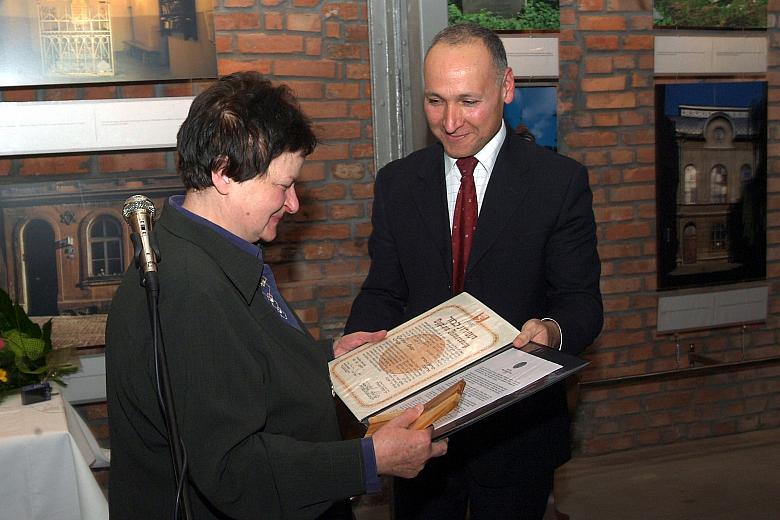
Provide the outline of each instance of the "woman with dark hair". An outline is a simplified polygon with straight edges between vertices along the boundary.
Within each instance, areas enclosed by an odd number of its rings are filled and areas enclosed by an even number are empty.
[[[315,136],[289,91],[249,72],[227,76],[196,97],[178,135],[178,170],[187,194],[169,199],[155,229],[162,260],[158,267],[160,283],[159,314],[181,440],[186,450],[193,519],[351,518],[348,497],[380,489],[379,474],[414,477],[429,458],[445,454],[446,442],[431,442],[430,432],[407,430],[422,408],[412,409],[377,432],[372,439],[340,440],[326,362],[364,343],[384,338],[385,332],[355,332],[336,341],[315,341],[282,298],[259,243],[274,240],[280,219],[300,208],[295,187],[304,159],[316,146]],[[109,500],[111,520],[173,518],[176,488],[165,423],[157,400],[151,332],[145,294],[135,272],[128,272],[112,303],[107,328],[108,399],[112,454]]]

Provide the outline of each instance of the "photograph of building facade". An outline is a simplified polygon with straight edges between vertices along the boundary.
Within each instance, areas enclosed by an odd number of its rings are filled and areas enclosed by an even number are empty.
[[[666,225],[659,234],[665,259],[659,263],[668,269],[662,279],[671,285],[705,284],[711,281],[732,281],[761,278],[764,274],[763,263],[757,264],[754,259],[765,256],[764,244],[766,184],[764,135],[766,124],[766,103],[759,97],[746,95],[739,104],[669,103],[670,100],[696,99],[697,85],[665,85],[666,109],[665,124],[658,127],[667,131],[659,137],[659,155],[666,155],[664,175],[674,177],[674,205],[664,204],[660,214]],[[729,100],[722,91],[730,88],[736,92],[763,91],[762,84],[746,83],[707,87],[721,90],[720,98]],[[667,178],[665,194],[669,198],[673,192]]]
[[[2,206],[3,252],[0,274],[8,281],[8,293],[33,316],[84,315],[105,313],[124,272],[133,260],[133,248],[130,238],[130,231],[122,216],[122,207],[126,198],[140,191],[151,197],[157,209],[161,209],[165,198],[171,194],[183,192],[178,177],[165,175],[153,178],[92,181],[88,180],[4,185],[0,187],[0,202]]]

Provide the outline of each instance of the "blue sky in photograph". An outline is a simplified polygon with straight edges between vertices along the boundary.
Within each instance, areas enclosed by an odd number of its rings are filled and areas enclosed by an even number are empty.
[[[677,115],[679,105],[689,104],[711,106],[747,107],[752,103],[760,101],[764,96],[765,83],[761,82],[730,82],[724,83],[671,84],[665,86],[665,104],[664,111],[665,115]]]
[[[511,130],[521,123],[526,125],[535,137],[538,144],[557,150],[557,98],[556,87],[548,87],[515,87],[515,99],[511,104],[505,105],[504,116]]]

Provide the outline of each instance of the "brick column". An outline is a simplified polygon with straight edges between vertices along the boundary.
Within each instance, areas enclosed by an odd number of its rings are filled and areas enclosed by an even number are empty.
[[[222,9],[216,11],[218,66],[221,75],[240,70],[255,70],[291,87],[298,98],[304,111],[313,121],[321,144],[305,164],[302,180],[297,186],[302,210],[281,225],[278,239],[267,248],[267,260],[272,263],[283,294],[315,335],[330,336],[340,332],[357,288],[366,275],[368,266],[366,240],[371,228],[367,224],[373,192],[373,151],[368,53],[367,1],[363,0],[333,2],[318,0],[224,0]]]

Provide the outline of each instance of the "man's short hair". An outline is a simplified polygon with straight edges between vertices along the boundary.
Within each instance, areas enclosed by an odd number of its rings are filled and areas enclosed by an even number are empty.
[[[445,44],[453,46],[465,44],[475,41],[481,41],[487,49],[492,60],[495,69],[500,80],[508,66],[507,58],[505,49],[500,39],[494,31],[472,23],[463,23],[449,26],[437,33],[434,37],[426,53],[426,57],[432,48],[438,44]]]
[[[188,114],[177,135],[177,170],[186,188],[198,190],[212,186],[211,172],[220,170],[230,178],[240,182],[265,174],[272,160],[287,152],[309,155],[318,144],[309,121],[303,114],[290,90],[285,86],[276,86],[256,72],[237,72],[221,78],[194,99]]]

